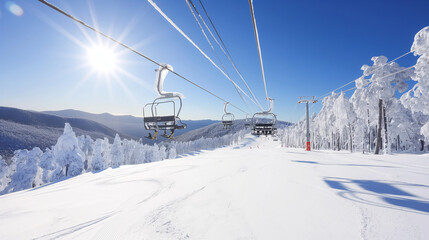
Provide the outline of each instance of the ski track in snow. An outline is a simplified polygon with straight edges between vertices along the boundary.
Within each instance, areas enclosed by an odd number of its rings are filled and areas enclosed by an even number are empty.
[[[147,164],[125,166],[96,173],[90,173],[46,186],[0,196],[0,239],[202,239],[429,239],[429,230],[426,225],[429,220],[429,155],[400,154],[387,156],[379,156],[342,152],[320,151],[306,152],[299,149],[280,148],[280,143],[269,138],[248,136],[235,146],[202,152],[196,155]]]

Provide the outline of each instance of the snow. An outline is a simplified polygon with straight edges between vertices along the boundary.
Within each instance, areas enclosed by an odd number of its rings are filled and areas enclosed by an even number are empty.
[[[96,172],[90,172],[53,184],[0,196],[0,232],[3,239],[228,239],[428,239],[429,233],[427,226],[429,219],[429,154],[367,155],[342,151],[320,151],[306,152],[300,149],[282,148],[279,141],[247,135],[238,144],[214,150],[202,150],[175,159],[136,165],[127,165]]]

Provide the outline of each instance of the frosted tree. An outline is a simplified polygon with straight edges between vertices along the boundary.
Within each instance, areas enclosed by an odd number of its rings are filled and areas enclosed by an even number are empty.
[[[91,166],[91,170],[97,172],[105,169],[105,165],[104,165],[106,161],[104,157],[103,156],[103,140],[99,139],[97,139],[94,144],[93,157],[92,155]]]
[[[354,125],[356,121],[356,115],[354,111],[353,106],[343,92],[335,100],[333,104],[333,112],[335,116],[335,120],[334,125],[337,130],[340,134],[343,139],[343,142],[346,142],[348,147],[351,153],[353,150],[353,143]]]
[[[1,178],[6,175],[6,174],[9,170],[9,168],[5,161],[0,154],[0,178]]]
[[[169,144],[168,155],[168,159],[173,159],[177,157],[176,147],[176,143],[175,142],[171,142],[170,146]]]
[[[135,148],[134,141],[125,139],[121,142],[123,143],[124,155],[124,160],[125,164],[135,164],[135,160],[133,157],[133,153]]]
[[[392,101],[392,105],[389,112],[392,117],[390,122],[389,120],[390,138],[391,144],[396,151],[401,151],[407,149],[415,149],[417,145],[416,144],[419,140],[419,133],[420,127],[413,118],[410,110],[405,108],[397,98]]]
[[[46,149],[46,150],[42,155],[40,158],[40,162],[39,165],[43,171],[42,179],[44,183],[48,183],[56,180],[60,178],[61,176],[61,170],[57,165],[56,160],[55,162],[55,157],[51,149]]]
[[[317,116],[313,120],[314,122],[310,125],[316,125],[312,128],[318,130],[318,132],[313,132],[312,135],[319,135],[321,144],[323,144],[324,148],[340,150],[339,133],[338,129],[335,127],[334,123],[338,122],[334,110],[334,105],[339,94],[333,93],[329,96],[325,97],[322,101],[323,105],[321,110]],[[305,130],[306,126],[303,119],[303,121],[296,125],[300,128],[296,130],[297,133],[301,133],[299,146],[303,146],[305,139],[304,140]]]
[[[9,184],[10,180],[11,169],[10,169],[8,165],[2,157],[0,154],[0,192]]]
[[[114,141],[111,147],[110,153],[111,165],[112,163],[112,168],[116,168],[123,164],[124,164],[124,149],[122,145],[122,142],[118,134],[116,134]]]
[[[361,99],[367,102],[368,105],[372,106],[377,105],[378,109],[377,138],[375,154],[378,154],[382,146],[382,129],[384,129],[384,148],[386,153],[390,152],[390,145],[388,129],[388,121],[395,116],[388,114],[388,112],[395,98],[395,94],[398,90],[401,93],[405,91],[408,86],[405,81],[409,79],[413,71],[400,66],[394,62],[388,62],[386,57],[382,56],[377,57],[373,57],[370,59],[374,62],[373,66],[363,65],[362,68],[365,77],[372,76],[368,79],[369,83],[366,88],[367,94],[365,95],[368,99]]]
[[[425,136],[425,140],[428,141],[429,141],[429,125],[427,122],[421,129],[421,134]]]
[[[374,141],[373,135],[374,135],[373,128],[374,130],[377,124],[376,117],[378,113],[378,108],[373,102],[370,90],[366,88],[370,83],[369,80],[363,76],[355,80],[356,89],[350,99],[357,117],[356,122],[356,136],[355,136],[358,148],[364,152],[371,152]]]
[[[7,187],[3,191],[3,193],[7,193],[15,191],[18,191],[34,187],[41,185],[40,177],[40,173],[38,165],[40,158],[43,152],[39,148],[35,148],[30,151],[24,150],[17,150],[11,160],[17,162],[16,170],[12,176],[11,181]]]
[[[105,159],[104,166],[106,168],[111,167],[112,165],[111,158],[109,157],[110,155],[111,144],[109,142],[108,138],[105,137],[102,141],[101,144],[102,155],[104,156],[104,161]]]
[[[166,149],[165,145],[161,145],[163,146],[160,146],[159,151],[159,160],[162,160],[167,159],[167,147]]]
[[[149,162],[146,158],[146,153],[148,150],[149,146],[145,145],[143,145],[139,142],[140,143],[135,143],[135,148],[133,152],[133,157],[135,164],[139,164]]]
[[[90,136],[86,135],[83,135],[78,137],[78,141],[79,147],[85,155],[85,156],[92,156],[93,154],[93,148],[94,142]],[[85,161],[84,162],[84,171],[89,170],[90,166],[89,159],[90,161],[89,157],[86,157]]]
[[[76,176],[82,173],[84,167],[85,155],[79,147],[78,140],[69,123],[66,123],[63,134],[59,138],[56,144],[53,149],[54,154],[56,159],[56,161],[59,166],[63,171],[63,176]]]
[[[422,126],[420,133],[425,136],[426,140],[429,139],[429,131],[426,129],[429,129],[429,26],[420,30],[415,36],[413,44],[411,50],[415,56],[419,56],[417,63],[414,67],[415,70],[412,76],[413,80],[418,81],[413,88],[401,97],[401,102],[414,113],[414,117],[420,126]],[[424,142],[421,144],[424,145]]]
[[[157,144],[155,143],[154,145],[149,147],[146,152],[146,157],[145,162],[154,162],[162,160],[160,155],[159,152],[159,148]]]

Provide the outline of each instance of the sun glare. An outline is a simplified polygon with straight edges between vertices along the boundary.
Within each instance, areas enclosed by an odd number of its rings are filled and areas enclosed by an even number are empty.
[[[113,50],[108,48],[104,46],[96,46],[88,50],[88,54],[87,52],[89,64],[90,64],[96,71],[104,73],[113,72],[117,67],[117,57]]]

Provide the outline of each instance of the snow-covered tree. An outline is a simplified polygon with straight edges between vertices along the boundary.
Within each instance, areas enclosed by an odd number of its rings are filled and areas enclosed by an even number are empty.
[[[59,138],[56,144],[53,149],[54,154],[58,165],[63,171],[63,176],[76,176],[82,173],[84,167],[85,155],[79,147],[78,140],[69,123],[66,123],[63,134]]]
[[[421,128],[421,132],[420,132],[424,137],[425,135],[425,139],[428,143],[429,141],[429,122],[427,123]]]
[[[110,156],[111,144],[109,142],[108,138],[105,137],[101,142],[101,146],[102,152],[103,155],[105,160],[104,165],[105,168],[111,167],[112,165],[111,158],[108,156]]]
[[[91,170],[97,172],[105,169],[105,164],[106,160],[104,156],[103,155],[103,140],[99,139],[98,138],[95,142],[94,146],[92,159],[91,162]]]
[[[134,141],[130,140],[124,139],[122,143],[123,143],[124,155],[124,164],[135,164],[135,161],[132,156],[133,156],[134,148],[135,148]]]
[[[6,193],[14,191],[18,191],[42,185],[41,178],[40,173],[38,165],[40,158],[43,152],[39,148],[35,147],[31,151],[25,150],[17,150],[12,158],[12,162],[16,162],[16,169],[14,173],[11,178],[11,181],[7,187],[3,191],[3,193]]]
[[[390,136],[388,130],[389,121],[396,116],[388,113],[392,108],[393,102],[397,100],[395,97],[396,92],[402,93],[409,87],[405,81],[409,79],[413,71],[400,66],[395,62],[388,62],[387,58],[383,56],[370,58],[375,63],[371,66],[365,65],[361,66],[365,77],[372,76],[368,79],[369,83],[365,89],[367,99],[360,99],[364,101],[373,109],[378,109],[377,136],[377,142],[375,152],[377,155],[383,144],[382,139],[382,129],[384,129],[384,148],[386,153],[390,152],[391,143],[389,140]]]
[[[154,145],[149,148],[146,152],[146,157],[145,162],[154,162],[162,160],[160,155],[159,152],[159,148],[157,144],[155,143]]]
[[[3,191],[4,187],[5,189],[7,185],[10,181],[10,175],[11,171],[8,165],[2,157],[0,154],[0,192]]]
[[[429,26],[419,31],[415,36],[413,44],[411,50],[415,56],[419,56],[417,63],[414,67],[415,70],[412,76],[413,80],[417,81],[414,87],[401,97],[401,102],[414,113],[414,117],[421,128],[420,134],[422,134],[426,139],[429,139],[429,131],[426,130],[429,129]]]
[[[167,147],[166,149],[165,145],[161,145],[163,146],[160,146],[159,151],[159,160],[162,160],[167,159]]]
[[[415,85],[410,91],[403,95],[401,99],[404,105],[409,108],[414,112],[421,112],[426,115],[429,115],[429,26],[419,31],[415,36],[413,44],[411,50],[415,56],[419,56],[417,63],[414,67],[415,70],[412,78],[414,80],[418,82]]]
[[[168,153],[168,157],[166,158],[170,159],[173,159],[177,157],[176,147],[176,143],[174,142],[172,142],[169,146]]]
[[[40,158],[40,162],[39,165],[43,171],[42,179],[44,183],[47,183],[55,181],[61,177],[61,170],[62,169],[57,166],[57,162],[55,161],[55,157],[52,150],[48,148],[42,155]]]
[[[118,134],[116,134],[114,141],[111,147],[110,153],[111,165],[112,163],[112,168],[116,168],[123,164],[124,164],[124,149],[122,145],[122,142]]]
[[[79,147],[85,155],[85,156],[89,156],[93,155],[93,148],[94,142],[90,136],[86,135],[83,135],[78,137],[78,141]],[[84,162],[84,170],[87,171],[89,170],[91,164],[89,163],[90,159],[87,157]]]
[[[343,140],[342,142],[347,145],[347,146],[352,153],[354,148],[353,144],[354,126],[356,119],[356,115],[354,111],[353,106],[343,92],[334,100],[333,108],[333,112],[335,116],[335,120],[334,125]]]

